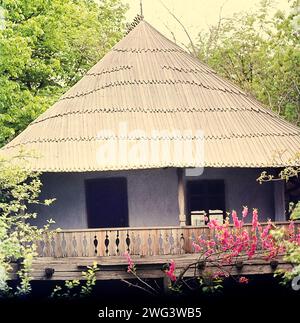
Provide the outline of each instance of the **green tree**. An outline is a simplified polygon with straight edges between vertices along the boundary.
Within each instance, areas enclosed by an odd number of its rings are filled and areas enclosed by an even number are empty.
[[[199,34],[197,45],[199,58],[205,62],[222,75],[231,80],[245,90],[251,93],[262,102],[269,106],[276,112],[287,119],[299,125],[300,121],[300,44],[299,40],[300,32],[299,26],[300,8],[298,1],[290,2],[290,12],[286,13],[279,11],[273,16],[269,14],[272,1],[264,0],[255,12],[237,13],[231,18],[225,19],[221,18],[218,24],[210,28],[209,32]]]
[[[0,6],[4,8],[5,28],[0,31],[0,146],[8,141],[21,131],[33,120],[57,100],[59,96],[80,79],[82,75],[104,55],[123,35],[124,23],[124,16],[127,7],[122,4],[121,0],[102,0],[98,1],[88,0],[0,0]]]
[[[31,278],[30,275],[32,259],[36,254],[36,242],[40,240],[43,235],[48,233],[49,225],[54,222],[50,219],[43,228],[39,228],[30,224],[30,220],[36,218],[37,214],[30,211],[30,206],[34,204],[42,204],[47,205],[51,204],[53,200],[40,201],[38,197],[40,193],[42,185],[38,173],[26,170],[26,163],[29,156],[21,155],[10,160],[0,158],[0,296],[19,295],[28,294],[31,290],[30,282]],[[12,264],[17,262],[21,265],[18,271],[20,283],[15,291],[7,284],[12,270]]]

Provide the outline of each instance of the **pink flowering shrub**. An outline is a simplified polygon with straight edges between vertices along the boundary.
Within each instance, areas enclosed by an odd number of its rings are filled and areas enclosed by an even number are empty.
[[[258,220],[258,212],[255,208],[252,213],[252,217],[251,226],[245,226],[244,220],[248,215],[248,208],[244,207],[242,214],[242,219],[239,219],[236,211],[232,211],[232,226],[229,222],[229,217],[223,224],[219,224],[215,219],[207,223],[210,230],[210,239],[204,239],[200,236],[195,243],[193,241],[193,245],[195,252],[202,253],[204,258],[208,259],[212,256],[222,264],[232,264],[237,258],[241,258],[250,260],[254,258],[254,256],[262,256],[266,260],[274,259],[277,255],[284,252],[284,244],[274,238],[272,231],[275,227],[270,220],[264,228]],[[295,234],[294,224],[291,220],[288,232],[289,236],[288,240],[300,243],[300,234]]]
[[[231,224],[228,216],[224,223],[220,224],[216,220],[212,220],[207,223],[209,230],[208,238],[199,237],[192,244],[194,251],[199,254],[198,263],[202,262],[211,264],[215,269],[210,272],[210,276],[203,272],[199,274],[199,281],[206,284],[202,289],[213,291],[214,285],[220,287],[220,281],[227,277],[231,276],[231,272],[227,271],[228,265],[238,265],[243,266],[243,261],[254,259],[261,258],[267,261],[274,260],[277,256],[285,254],[287,243],[300,246],[300,232],[296,232],[294,222],[290,221],[289,227],[281,232],[280,239],[276,236],[276,226],[269,220],[264,226],[259,222],[257,209],[253,210],[250,224],[244,225],[250,212],[246,206],[242,209],[242,215],[240,219],[236,211],[232,211],[231,218]],[[232,277],[238,282],[242,284],[247,284],[249,280],[245,277],[236,278]]]
[[[194,268],[195,275],[195,279],[203,291],[214,291],[218,290],[222,287],[221,283],[225,278],[230,277],[240,284],[248,284],[248,278],[239,275],[233,276],[231,270],[234,264],[238,272],[242,269],[244,261],[261,258],[266,261],[275,260],[277,256],[285,256],[289,254],[288,248],[293,251],[295,247],[300,251],[300,232],[295,230],[295,225],[293,221],[290,221],[288,228],[277,229],[270,219],[265,225],[259,222],[257,209],[253,209],[252,213],[252,217],[247,225],[245,223],[249,214],[249,209],[245,206],[242,211],[242,215],[240,218],[235,210],[231,212],[231,222],[228,216],[222,225],[215,220],[205,219],[209,228],[208,237],[198,237],[192,244],[195,253],[199,254],[198,259],[181,270],[177,277],[175,274],[176,263],[172,259],[164,271],[171,281],[170,288],[176,292],[183,286],[189,286],[184,276],[189,269]],[[134,264],[129,254],[125,253],[128,264],[127,271],[137,276]],[[292,274],[300,273],[300,264]],[[288,260],[291,258],[283,258]]]
[[[175,270],[175,264],[174,260],[171,260],[170,262],[169,269],[167,270],[165,270],[166,275],[170,278],[171,281],[176,281],[177,278],[176,277],[175,272],[174,274]]]
[[[135,275],[136,271],[135,265],[129,253],[127,252],[125,252],[124,256],[126,257],[128,265],[127,270],[128,273],[134,273]]]

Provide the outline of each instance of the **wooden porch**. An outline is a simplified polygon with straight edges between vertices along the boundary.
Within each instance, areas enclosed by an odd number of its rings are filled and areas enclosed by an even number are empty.
[[[68,230],[62,230],[54,235],[53,237],[47,238],[39,242],[38,253],[40,257],[52,257],[56,258],[77,257],[106,257],[123,256],[126,251],[133,255],[143,257],[147,256],[172,255],[190,254],[194,252],[192,244],[198,236],[209,238],[209,232],[208,227],[197,227],[187,226],[185,227],[141,227],[123,228]]]
[[[88,258],[93,257],[110,258],[120,256],[124,256],[125,251],[131,254],[129,255],[140,257],[172,256],[176,255],[193,254],[194,250],[192,243],[199,237],[206,239],[211,239],[209,227],[205,226],[181,226],[176,227],[136,227],[118,228],[96,229],[84,229],[62,230],[56,233],[51,238],[47,237],[38,243],[38,257],[64,258],[73,257]],[[276,222],[275,225],[279,228],[284,227],[288,228],[289,222]],[[251,225],[245,223],[245,228],[251,230]],[[299,222],[294,225],[299,226]],[[262,226],[267,225],[264,222]]]
[[[87,266],[92,265],[95,260],[98,265],[97,279],[101,280],[116,279],[129,279],[133,277],[126,272],[127,264],[124,253],[129,252],[138,268],[139,276],[146,278],[161,278],[165,276],[162,270],[163,265],[168,263],[171,259],[175,260],[178,272],[188,264],[196,261],[198,256],[194,251],[192,244],[199,236],[209,238],[210,231],[207,226],[196,227],[185,226],[183,227],[121,228],[97,229],[63,230],[54,234],[51,238],[46,238],[38,243],[38,257],[34,259],[32,275],[34,280],[65,280],[82,278],[82,272]],[[238,268],[235,264],[229,265],[227,269],[232,273],[245,275],[273,273],[277,268],[288,269],[292,265],[285,263],[280,257],[274,262],[268,262],[262,259],[247,260],[243,261],[243,268]],[[277,222],[276,227],[287,227],[289,222]],[[194,275],[194,270],[190,270],[186,276]],[[210,270],[216,269],[212,264],[208,266]],[[296,228],[300,227],[300,223],[295,223]],[[251,226],[245,225],[250,230]]]

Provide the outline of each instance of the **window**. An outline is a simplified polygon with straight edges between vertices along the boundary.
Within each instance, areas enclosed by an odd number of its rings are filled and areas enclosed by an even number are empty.
[[[88,223],[88,228],[101,228],[124,227],[128,226],[128,209],[127,186],[127,182],[126,178],[119,178],[106,178],[86,180],[85,182],[86,200],[86,204]]]
[[[187,204],[189,217],[187,219],[190,225],[192,221],[191,215],[203,211],[209,216],[209,211],[222,210],[222,216],[224,216],[225,206],[225,187],[224,180],[195,180],[187,182]],[[211,212],[212,215],[215,212]]]

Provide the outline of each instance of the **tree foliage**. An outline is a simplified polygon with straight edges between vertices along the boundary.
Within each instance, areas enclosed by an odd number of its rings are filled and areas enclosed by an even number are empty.
[[[251,93],[262,102],[269,106],[276,112],[287,119],[299,125],[300,121],[300,44],[299,40],[300,32],[300,7],[298,1],[290,1],[290,12],[286,13],[279,11],[274,15],[270,16],[272,0],[263,0],[259,8],[254,12],[248,12],[236,13],[232,18],[220,19],[218,24],[210,28],[209,32],[203,32],[199,34],[197,45],[199,58],[205,62],[222,75],[231,80],[245,90]]]
[[[0,147],[21,131],[33,120],[55,102],[62,93],[71,86],[115,44],[123,34],[125,6],[118,0],[101,0],[96,2],[92,0],[0,0],[0,7],[4,8],[5,28],[0,31]]]
[[[43,228],[39,228],[30,224],[30,220],[36,218],[37,214],[30,211],[30,206],[34,204],[42,204],[47,205],[51,204],[53,200],[40,201],[38,197],[40,193],[42,185],[38,173],[26,170],[25,166],[27,157],[24,155],[20,155],[15,163],[16,158],[10,160],[4,159],[0,159],[0,296],[26,294],[31,291],[30,282],[30,272],[32,259],[36,254],[36,242],[41,240],[42,235],[48,233],[49,225],[54,222],[50,219]],[[9,275],[12,269],[12,262],[18,262],[20,266],[18,273],[20,284],[15,291],[8,285]]]

